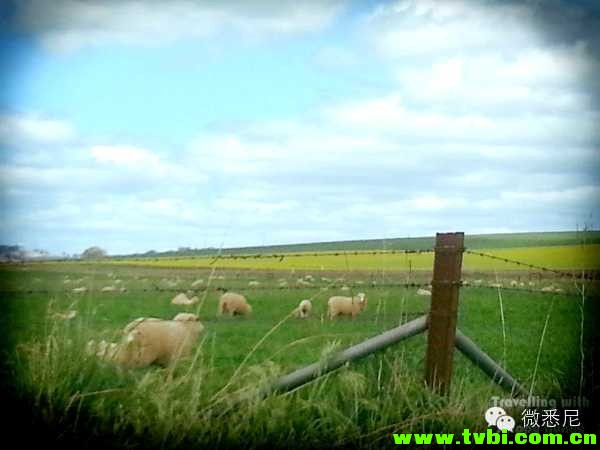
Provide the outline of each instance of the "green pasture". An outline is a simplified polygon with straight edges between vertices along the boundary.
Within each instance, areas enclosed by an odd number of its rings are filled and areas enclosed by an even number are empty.
[[[291,258],[281,261],[251,260],[254,271],[239,270],[224,259],[216,270],[182,263],[197,264],[197,259],[137,265],[124,262],[104,264],[36,264],[4,267],[0,272],[1,306],[0,319],[4,335],[5,370],[19,399],[31,405],[35,420],[60,428],[63,435],[97,439],[109,435],[128,448],[156,447],[229,448],[234,445],[284,447],[353,446],[357,448],[380,448],[390,445],[392,432],[461,432],[464,427],[485,431],[486,425],[482,418],[492,396],[508,396],[461,355],[456,354],[452,393],[445,399],[430,392],[423,383],[426,338],[423,334],[337,371],[290,394],[259,400],[252,393],[274,378],[414,318],[428,310],[429,298],[416,295],[416,288],[395,287],[385,283],[406,282],[406,274],[384,271],[406,257],[385,255],[377,265],[377,257],[347,257],[351,264],[322,258]],[[565,289],[562,294],[470,287],[461,289],[459,327],[536,395],[558,398],[576,394],[580,389],[582,344],[588,349],[594,288],[589,285],[583,295],[571,281],[536,280],[536,289],[550,282]],[[173,368],[154,367],[127,372],[86,356],[83,350],[88,339],[119,340],[119,330],[136,317],[171,318],[181,310],[198,313],[205,328],[195,355]],[[586,268],[598,263],[590,248],[556,247],[539,249],[539,255],[527,248],[494,251],[498,254],[556,268]],[[338,294],[343,283],[368,294],[368,308],[355,319],[326,320],[326,298]],[[250,317],[216,317],[218,293],[203,288],[209,283],[245,293],[254,310]],[[194,291],[202,299],[199,305],[184,307],[169,304],[176,292],[186,292],[197,278],[205,282]],[[313,299],[314,315],[305,321],[289,315],[304,297]],[[310,272],[316,281],[307,288],[273,288],[284,278],[289,286]],[[478,270],[496,268],[496,263],[466,256],[465,266],[476,263]],[[431,268],[431,255],[409,255],[423,259],[411,267]],[[79,314],[71,320],[56,319],[54,314],[75,309]],[[108,284],[128,289],[122,293],[99,293]],[[487,273],[507,285],[514,274],[495,273]],[[75,294],[73,287],[88,287],[87,293]],[[250,280],[260,282],[258,290],[247,287]],[[322,264],[328,271],[338,267],[339,272],[320,273]],[[584,369],[582,382],[589,383],[589,373]],[[242,392],[246,401],[236,403]],[[369,274],[355,269],[374,269]],[[230,260],[236,264],[250,261]]]

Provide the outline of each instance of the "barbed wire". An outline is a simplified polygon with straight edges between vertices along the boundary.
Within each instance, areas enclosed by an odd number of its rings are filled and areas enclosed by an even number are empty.
[[[583,271],[579,274],[551,268],[536,265],[508,258],[502,257],[497,256],[486,253],[465,249],[464,253],[501,261],[541,271],[553,273],[565,277],[575,278],[594,279],[598,276],[593,273],[586,273]]]
[[[98,293],[104,294],[145,293],[168,292],[170,293],[189,292],[199,293],[207,291],[221,292],[230,291],[234,289],[241,291],[272,290],[276,291],[289,290],[313,290],[325,288],[328,290],[340,290],[343,288],[347,288],[351,290],[357,290],[363,288],[392,288],[390,287],[418,288],[429,287],[430,283],[385,283],[372,282],[363,284],[325,285],[290,285],[286,286],[272,285],[246,286],[232,286],[228,287],[220,286],[216,286],[208,288],[169,287],[131,288],[125,288],[124,292],[118,288],[113,290],[103,291],[103,288],[89,288],[79,291],[73,291],[73,289],[0,289],[0,294],[75,294]]]
[[[250,286],[219,286],[196,288],[182,286],[178,287],[165,287],[131,288],[108,290],[102,290],[105,288],[87,288],[81,291],[75,291],[71,289],[0,289],[0,294],[70,294],[77,295],[93,293],[99,293],[104,295],[134,293],[176,293],[185,292],[202,293],[207,291],[218,292],[224,292],[233,290],[242,291],[262,291],[309,290],[347,290],[356,291],[362,289],[391,288],[424,288],[431,289],[431,282],[384,283],[380,282],[370,282],[359,284],[317,285],[266,285]],[[572,292],[559,288],[553,288],[552,290],[534,289],[523,287],[508,287],[486,284],[475,284],[463,279],[459,284],[460,288],[474,289],[481,288],[495,290],[499,288],[504,291],[521,292],[540,294],[572,294]]]
[[[520,292],[524,292],[536,294],[573,295],[576,293],[569,291],[567,291],[561,288],[550,290],[537,289],[533,289],[521,287],[509,287],[486,285],[482,285],[464,284],[464,281],[461,285],[461,288],[472,289],[480,288],[487,289],[494,289],[492,290],[502,289],[503,292],[509,291]]]
[[[333,256],[351,256],[374,255],[415,254],[434,253],[434,248],[426,249],[402,249],[380,250],[333,251],[284,253],[260,253],[246,254],[200,255],[178,256],[169,256],[125,257],[117,256],[91,260],[68,258],[64,258],[41,260],[30,260],[8,261],[2,262],[8,264],[15,263],[19,264],[52,263],[68,262],[89,264],[119,262],[144,262],[151,261],[155,262],[164,261],[203,260],[212,259],[210,265],[219,260],[274,259],[278,259],[282,261],[287,258],[306,257]]]

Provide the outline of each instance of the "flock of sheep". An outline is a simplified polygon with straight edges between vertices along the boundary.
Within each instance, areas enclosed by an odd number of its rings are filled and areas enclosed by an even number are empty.
[[[121,367],[130,369],[147,367],[152,364],[167,366],[181,358],[191,355],[194,345],[204,328],[196,314],[186,313],[178,313],[171,321],[155,318],[139,318],[129,323],[123,330],[121,342],[117,343],[90,340],[87,345],[86,352],[108,362],[112,362]],[[332,320],[337,317],[346,315],[354,318],[364,310],[367,305],[367,297],[363,292],[352,297],[340,296],[330,297],[327,304],[328,317]],[[253,310],[244,295],[232,292],[226,292],[219,298],[218,315],[249,315]],[[304,298],[293,312],[296,317],[304,319],[310,316],[312,309],[312,302]],[[197,297],[188,298],[186,294],[182,293],[172,299],[171,303],[177,305],[190,305],[198,302]]]

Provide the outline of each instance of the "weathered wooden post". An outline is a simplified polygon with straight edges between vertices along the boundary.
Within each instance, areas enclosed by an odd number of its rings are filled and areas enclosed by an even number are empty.
[[[426,371],[425,376],[427,384],[432,388],[442,394],[447,393],[450,387],[453,365],[459,294],[462,264],[462,256],[464,249],[464,233],[437,233],[436,238],[432,287],[431,307],[430,307],[426,357]]]

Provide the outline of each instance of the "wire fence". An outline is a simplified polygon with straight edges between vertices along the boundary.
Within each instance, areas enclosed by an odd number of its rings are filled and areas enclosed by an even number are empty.
[[[378,250],[333,251],[323,251],[284,253],[221,254],[192,255],[172,256],[143,256],[139,257],[116,256],[97,259],[63,258],[2,261],[3,264],[19,263],[26,264],[42,264],[61,263],[65,262],[91,264],[118,262],[145,262],[176,261],[203,260],[211,260],[211,265],[220,260],[275,259],[282,261],[288,258],[332,256],[358,256],[381,255],[419,254],[434,253],[434,248],[428,248],[426,249],[400,249]]]
[[[395,282],[378,282],[373,280],[365,283],[352,283],[320,285],[303,281],[296,284],[281,284],[274,285],[266,284],[242,286],[238,285],[229,287],[219,286],[189,287],[185,286],[167,287],[154,286],[143,288],[88,288],[88,287],[56,289],[0,289],[0,294],[66,294],[101,293],[105,294],[118,293],[154,293],[159,292],[172,293],[186,291],[190,292],[225,291],[232,288],[252,291],[257,290],[304,290],[309,289],[334,290],[338,289],[354,291],[363,288],[431,288],[431,283],[427,282],[420,283],[414,282],[399,283]],[[159,261],[204,260],[213,258],[209,264],[214,266],[219,260],[277,259],[281,261],[286,258],[331,256],[335,257],[344,256],[413,254],[422,254],[433,253],[436,249],[402,249],[359,251],[311,252],[288,253],[254,254],[231,254],[152,258],[148,257],[134,258],[110,258],[102,260],[55,260],[35,261],[43,263],[52,263],[68,261],[89,264],[116,261],[136,262]],[[598,271],[582,271],[572,272],[545,267],[513,259],[498,256],[465,248],[464,253],[516,265],[530,269],[572,279],[587,280],[597,280],[599,275]],[[460,286],[467,288],[479,288],[496,289],[501,288],[505,291],[552,294],[566,293],[563,289],[550,287],[535,289],[514,286],[506,287],[493,283],[487,284],[470,282],[463,279]]]
[[[577,273],[540,266],[512,259],[481,252],[469,250],[465,249],[464,253],[469,254],[500,261],[544,272],[551,273],[564,277],[573,278],[583,278],[594,279],[598,275],[592,272],[577,271]]]

